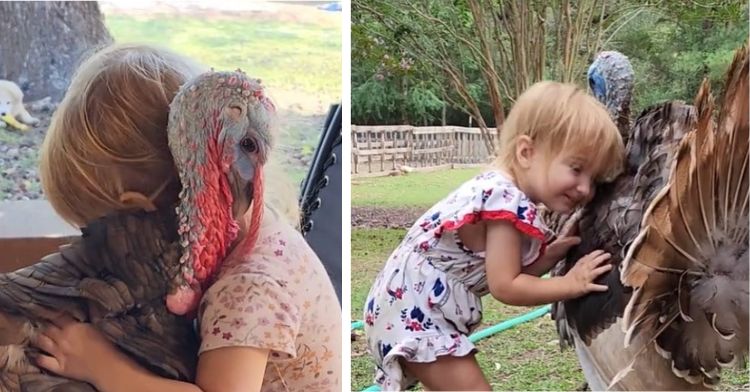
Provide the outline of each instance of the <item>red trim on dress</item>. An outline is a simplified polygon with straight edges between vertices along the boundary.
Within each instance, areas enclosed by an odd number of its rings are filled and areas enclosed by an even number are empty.
[[[544,233],[538,228],[520,219],[516,213],[505,210],[498,210],[494,211],[487,211],[473,212],[466,214],[459,220],[451,220],[444,222],[434,230],[434,234],[437,238],[442,234],[444,230],[455,230],[466,224],[472,224],[482,220],[505,220],[513,223],[515,228],[527,235],[540,241],[541,243],[538,256],[534,261],[535,262],[544,254],[546,246]]]
[[[440,236],[444,230],[455,230],[466,224],[472,224],[482,220],[504,220],[511,221],[518,230],[527,235],[537,239],[544,243],[545,238],[543,232],[538,228],[518,218],[518,214],[505,210],[499,210],[495,211],[486,211],[474,212],[466,214],[459,221],[451,220],[442,223],[439,227],[435,229],[434,236]]]

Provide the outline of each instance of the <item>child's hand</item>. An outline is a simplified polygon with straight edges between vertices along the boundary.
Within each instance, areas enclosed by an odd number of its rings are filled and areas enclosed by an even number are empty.
[[[78,322],[67,316],[53,320],[53,324],[35,338],[32,344],[51,355],[40,354],[36,359],[37,365],[51,372],[65,377],[90,383],[95,385],[102,380],[108,378],[109,372],[119,363],[131,361],[123,354],[97,330],[91,324]]]
[[[600,265],[610,259],[611,255],[601,250],[596,250],[580,258],[565,276],[569,283],[574,289],[576,297],[592,292],[600,292],[607,291],[608,287],[605,285],[594,284],[593,281],[602,274],[612,270],[612,265],[608,263],[604,265]]]

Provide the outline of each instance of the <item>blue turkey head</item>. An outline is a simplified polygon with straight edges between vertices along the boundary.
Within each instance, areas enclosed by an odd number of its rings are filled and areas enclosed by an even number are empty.
[[[597,63],[595,62],[589,67],[587,77],[588,75],[588,83],[589,87],[594,95],[600,102],[605,103],[606,91],[606,82],[597,67]]]
[[[599,53],[594,61],[590,66],[587,74],[589,87],[596,98],[607,107],[608,111],[622,133],[626,131],[629,127],[630,104],[634,80],[634,73],[630,62],[627,57],[616,51],[605,51]]]

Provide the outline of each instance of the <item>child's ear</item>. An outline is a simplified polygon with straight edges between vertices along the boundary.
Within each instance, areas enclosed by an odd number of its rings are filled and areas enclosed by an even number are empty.
[[[528,169],[531,165],[531,160],[533,156],[534,152],[534,147],[532,139],[526,135],[522,135],[518,137],[516,145],[516,159],[520,167],[524,169]]]

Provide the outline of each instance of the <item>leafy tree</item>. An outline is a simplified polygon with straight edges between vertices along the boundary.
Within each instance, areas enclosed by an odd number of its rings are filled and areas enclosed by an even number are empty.
[[[424,124],[447,120],[462,122],[467,118],[482,129],[500,124],[515,98],[532,83],[544,79],[576,83],[584,88],[587,67],[599,50],[619,50],[631,58],[636,74],[636,83],[633,113],[658,102],[671,99],[691,101],[702,79],[706,77],[719,84],[736,48],[748,39],[747,6],[743,1],[715,0],[657,0],[638,1],[630,0],[528,0],[354,0],[352,11],[352,119],[358,123],[403,123]]]

